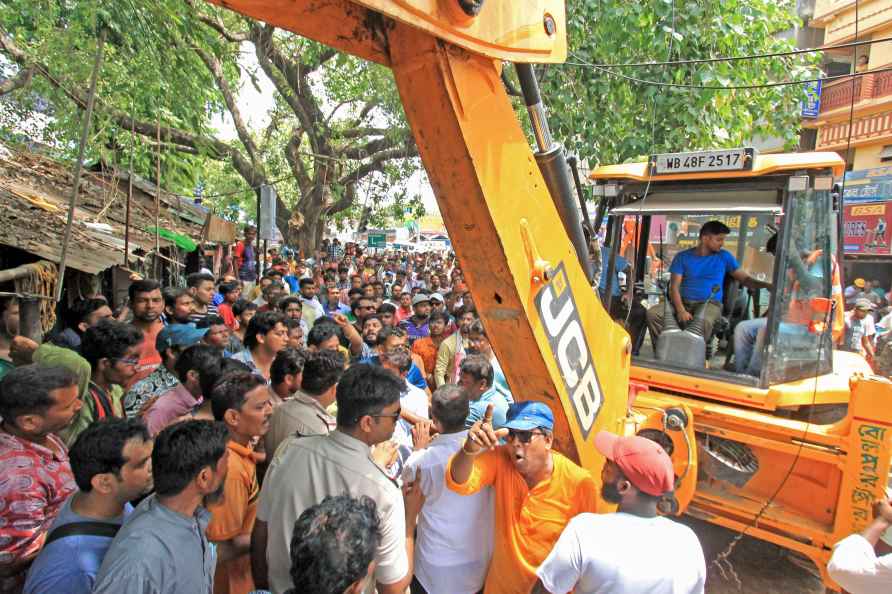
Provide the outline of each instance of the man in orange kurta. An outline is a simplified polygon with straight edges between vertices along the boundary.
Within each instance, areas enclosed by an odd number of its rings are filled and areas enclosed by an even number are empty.
[[[550,552],[568,521],[580,513],[596,511],[598,495],[594,480],[590,473],[552,449],[554,416],[548,406],[540,402],[516,402],[509,407],[506,425],[496,431],[492,425],[492,404],[488,407],[485,416],[471,428],[463,446],[451,459],[446,469],[446,485],[450,490],[463,495],[473,494],[487,486],[492,486],[495,500],[494,543],[493,553],[484,588],[484,594],[513,594],[530,591],[536,580],[536,570]],[[501,438],[507,438],[506,444],[498,445]]]

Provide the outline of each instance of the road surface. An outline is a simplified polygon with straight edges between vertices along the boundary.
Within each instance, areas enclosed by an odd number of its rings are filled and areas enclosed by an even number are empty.
[[[820,579],[814,574],[807,571],[789,560],[790,556],[786,551],[770,543],[745,536],[738,544],[729,559],[741,582],[740,588],[731,576],[724,577],[717,565],[712,563],[718,554],[724,551],[736,533],[719,526],[710,524],[685,515],[682,521],[696,532],[702,544],[707,564],[707,594],[824,594],[825,590]]]

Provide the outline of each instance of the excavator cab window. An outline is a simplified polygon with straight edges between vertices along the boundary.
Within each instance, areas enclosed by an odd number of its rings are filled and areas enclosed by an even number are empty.
[[[831,278],[834,267],[836,221],[830,191],[815,190],[812,183],[802,183],[803,190],[792,191],[789,174],[739,179],[626,183],[619,186],[611,208],[607,244],[616,246],[615,255],[604,251],[601,275],[609,275],[612,256],[614,281],[620,288],[613,291],[611,314],[627,328],[633,339],[633,357],[636,364],[705,376],[718,376],[735,383],[765,387],[827,372],[832,366],[831,338],[826,322],[831,301]],[[697,246],[700,228],[709,220],[722,221],[730,230],[723,245],[750,277],[773,284],[774,290],[744,288],[728,274],[721,286],[722,297],[715,300],[722,313],[711,327],[702,328],[702,338],[675,335],[690,328],[673,322],[667,326],[678,344],[660,351],[661,334],[651,330],[646,311],[662,308],[667,301],[672,259],[683,250]],[[749,341],[735,342],[735,330],[740,323],[749,335]],[[676,320],[671,303],[662,314]],[[633,306],[616,308],[616,300]],[[735,344],[742,346],[742,352],[735,352]],[[698,333],[695,324],[689,330]]]
[[[801,191],[792,191],[787,194],[782,233],[776,256],[778,265],[775,277],[774,303],[769,315],[765,359],[761,371],[764,384],[769,385],[787,382],[830,372],[832,368],[831,321],[834,305],[832,296],[834,275],[838,275],[836,256],[836,221],[830,191],[816,190],[810,187]]]

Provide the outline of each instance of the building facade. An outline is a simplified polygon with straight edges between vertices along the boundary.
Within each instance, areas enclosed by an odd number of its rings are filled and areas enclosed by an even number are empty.
[[[812,130],[815,151],[837,151],[848,163],[844,192],[844,218],[843,245],[846,256],[845,275],[848,280],[859,277],[878,280],[887,288],[892,282],[892,252],[886,229],[892,222],[892,42],[876,42],[856,47],[839,47],[857,41],[872,41],[892,37],[892,0],[856,0],[831,0],[816,0],[810,26],[823,30],[824,70],[828,78],[821,86],[819,108],[803,119],[803,128]],[[849,76],[853,69],[858,75]]]

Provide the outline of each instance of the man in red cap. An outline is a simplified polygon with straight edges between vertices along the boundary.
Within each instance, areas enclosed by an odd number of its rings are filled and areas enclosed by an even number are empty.
[[[601,475],[602,482],[601,495],[605,501],[618,505],[617,513],[608,514],[584,513],[573,518],[565,528],[553,550],[537,570],[538,580],[532,594],[555,594],[573,591],[577,594],[703,594],[705,585],[706,571],[702,548],[694,532],[688,527],[658,515],[657,504],[662,496],[673,491],[675,477],[671,459],[658,443],[639,436],[623,437],[602,431],[595,437],[595,446],[606,459]]]

